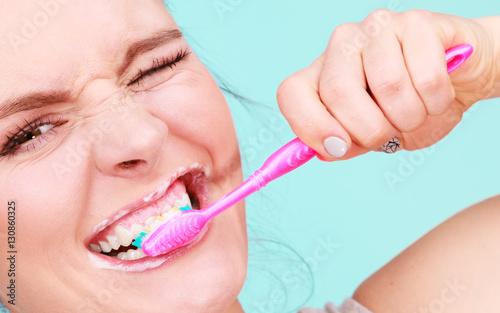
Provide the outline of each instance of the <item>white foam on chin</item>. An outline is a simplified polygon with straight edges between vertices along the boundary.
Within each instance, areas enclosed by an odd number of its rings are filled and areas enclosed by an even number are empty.
[[[141,272],[145,271],[149,269],[157,268],[169,259],[169,257],[163,257],[153,258],[145,260],[141,263],[133,264],[111,264],[108,262],[103,261],[100,257],[96,256],[93,252],[87,251],[91,264],[95,267],[99,269],[104,269],[121,271],[132,272]]]

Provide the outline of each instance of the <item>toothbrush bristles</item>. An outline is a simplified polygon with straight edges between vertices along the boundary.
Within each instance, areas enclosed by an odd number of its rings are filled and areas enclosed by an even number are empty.
[[[160,223],[159,225],[153,229],[149,226],[145,226],[142,232],[135,239],[132,243],[132,245],[141,249],[143,241],[148,234],[149,234],[155,229],[159,227]],[[191,207],[188,205],[185,206],[180,208],[176,207],[172,207],[170,210],[176,212],[181,212],[191,210]],[[159,221],[163,222],[167,219],[163,216],[156,216],[155,218]]]

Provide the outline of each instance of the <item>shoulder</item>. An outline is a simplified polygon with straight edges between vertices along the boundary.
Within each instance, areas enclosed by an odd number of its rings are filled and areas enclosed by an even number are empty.
[[[500,222],[500,196],[495,196],[461,211],[445,221],[418,240],[375,273],[359,286],[353,297],[375,312],[412,312],[416,308],[423,308],[427,310],[432,303],[446,303],[446,299],[458,296],[454,294],[450,295],[450,291],[460,291],[466,286],[482,286],[481,289],[460,293],[460,308],[453,312],[488,311],[478,309],[478,297],[474,295],[482,290],[489,290],[493,293],[499,291],[500,271],[492,271],[500,262]],[[496,298],[491,297],[486,301],[481,301],[481,307],[490,308],[500,304],[500,300],[493,304]],[[447,298],[442,300],[444,294]],[[433,302],[428,301],[434,298]]]

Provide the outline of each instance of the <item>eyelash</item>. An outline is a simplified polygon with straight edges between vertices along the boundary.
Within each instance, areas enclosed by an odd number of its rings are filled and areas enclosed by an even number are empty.
[[[151,75],[168,67],[168,68],[172,69],[183,59],[191,53],[186,49],[178,51],[176,57],[167,57],[157,58],[153,60],[153,64],[149,69],[145,70],[139,70],[139,74],[128,82],[126,86],[130,86],[135,84],[139,84],[147,77]]]
[[[35,148],[38,143],[32,141],[39,141],[46,138],[55,128],[64,124],[67,122],[60,119],[55,121],[48,117],[42,117],[30,122],[26,121],[23,127],[17,126],[18,131],[6,136],[7,138],[6,142],[0,152],[0,157],[4,157],[10,155],[15,155],[23,150],[28,151]],[[190,53],[187,49],[178,51],[176,57],[163,57],[154,59],[151,67],[146,70],[140,70],[138,75],[128,82],[127,86],[139,84],[147,77],[166,68],[173,68]],[[32,138],[20,143],[18,142],[26,136],[34,133],[42,127],[47,125],[54,125],[47,132],[37,135]]]
[[[9,135],[6,135],[7,139],[0,153],[0,157],[4,157],[10,155],[15,155],[18,153],[28,151],[35,148],[39,143],[40,139],[46,139],[49,134],[57,127],[65,124],[68,122],[61,119],[53,120],[52,117],[40,117],[30,122],[26,121],[23,127],[17,126],[18,130],[15,132],[9,132]],[[48,125],[52,125],[54,126],[45,132],[39,135],[33,135],[37,131],[42,127]],[[27,139],[22,137],[24,137],[30,134],[34,136],[33,138],[25,140],[24,142],[19,142],[21,139]]]

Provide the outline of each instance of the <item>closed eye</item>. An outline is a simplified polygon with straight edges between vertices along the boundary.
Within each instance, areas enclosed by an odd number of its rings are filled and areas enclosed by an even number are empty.
[[[157,72],[168,68],[172,69],[173,68],[190,53],[187,49],[179,50],[175,57],[167,57],[157,58],[153,60],[153,64],[149,69],[145,70],[140,70],[138,75],[137,75],[127,83],[127,86],[131,86],[139,83],[145,78],[152,75]]]

